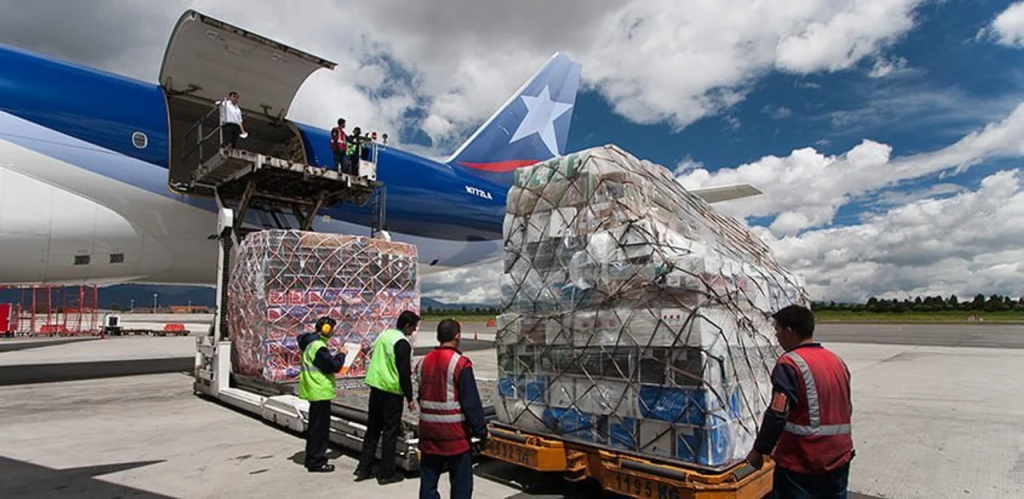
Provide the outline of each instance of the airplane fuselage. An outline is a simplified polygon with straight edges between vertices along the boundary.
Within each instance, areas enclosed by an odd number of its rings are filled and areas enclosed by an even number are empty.
[[[157,83],[148,83],[0,44],[0,285],[142,282],[165,284],[214,284],[217,245],[210,237],[216,230],[218,206],[213,198],[192,195],[180,187],[199,168],[201,159],[189,160],[196,139],[220,127],[214,106],[233,90],[239,92],[247,137],[237,147],[256,153],[322,167],[334,167],[329,131],[286,119],[291,104],[304,81],[314,71],[335,68],[335,63],[188,9],[172,29]],[[386,228],[395,240],[417,245],[421,274],[499,260],[503,254],[502,230],[507,192],[515,169],[565,154],[582,65],[558,52],[442,163],[389,146],[377,146],[377,178],[386,185]],[[369,236],[373,205],[340,204],[322,209],[311,225],[315,231]],[[711,203],[759,194],[753,186],[735,184],[690,191]],[[288,225],[290,215],[249,207],[244,222],[254,228]]]
[[[5,258],[0,259],[0,283],[9,284],[104,282],[132,281],[175,284],[213,284],[216,244],[208,239],[216,224],[216,206],[212,199],[174,193],[168,186],[168,169],[181,139],[172,136],[167,92],[160,86],[48,58],[10,47],[0,46],[0,243]],[[417,244],[423,273],[486,262],[501,257],[501,236],[506,188],[447,165],[388,146],[379,149],[377,178],[387,186],[387,225],[394,239]],[[313,226],[316,231],[369,235],[370,206],[337,205],[324,210]],[[332,165],[328,130],[289,121],[300,134],[310,165]],[[260,212],[246,219],[258,224]]]

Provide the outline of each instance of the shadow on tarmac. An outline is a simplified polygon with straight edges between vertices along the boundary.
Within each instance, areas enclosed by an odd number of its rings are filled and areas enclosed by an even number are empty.
[[[88,338],[84,339],[67,339],[47,341],[29,341],[7,342],[0,342],[0,353],[27,350],[37,348],[57,346],[70,343],[92,341],[99,339],[97,338]]]
[[[127,497],[150,499],[161,499],[170,497],[102,480],[95,478],[102,476],[161,463],[165,461],[145,461],[63,469],[55,469],[0,456],[0,496],[7,497],[73,497],[96,498]]]

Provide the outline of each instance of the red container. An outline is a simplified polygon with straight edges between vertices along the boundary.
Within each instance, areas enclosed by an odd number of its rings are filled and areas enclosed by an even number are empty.
[[[18,324],[15,315],[16,309],[13,304],[5,303],[7,304],[0,304],[0,333],[11,333],[16,331]]]

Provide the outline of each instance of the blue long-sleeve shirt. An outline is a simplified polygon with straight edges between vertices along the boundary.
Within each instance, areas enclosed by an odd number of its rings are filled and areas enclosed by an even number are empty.
[[[757,452],[763,455],[770,455],[773,451],[784,430],[789,413],[792,408],[801,397],[798,387],[798,374],[792,366],[785,364],[776,364],[771,377],[772,382],[773,398],[776,392],[785,395],[786,403],[780,412],[770,407],[765,411],[762,422],[761,429],[755,441],[754,448]],[[796,348],[820,348],[820,343],[809,343]]]
[[[325,373],[338,373],[344,365],[346,354],[342,353],[332,356],[328,348],[322,347],[316,352],[313,365]],[[305,333],[299,337],[299,342],[300,350],[303,352],[308,345],[317,339],[318,333]]]

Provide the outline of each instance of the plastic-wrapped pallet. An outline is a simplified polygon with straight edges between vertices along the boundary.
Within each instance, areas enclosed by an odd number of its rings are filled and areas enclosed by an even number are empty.
[[[614,146],[604,146],[519,169],[508,197],[504,228],[506,256],[502,285],[502,313],[498,319],[499,401],[495,404],[499,421],[529,431],[548,433],[601,446],[718,470],[742,460],[750,450],[770,393],[770,372],[779,353],[770,314],[789,303],[809,304],[802,280],[778,266],[767,246],[731,217],[721,215],[677,183],[667,169],[633,157]]]
[[[333,350],[344,344],[359,345],[359,352],[349,348],[350,355],[358,355],[341,377],[364,376],[372,343],[380,332],[396,323],[398,315],[406,309],[418,312],[420,301],[416,246],[407,244],[354,236],[286,230],[268,230],[251,233],[233,250],[229,283],[227,313],[233,344],[233,362],[239,374],[274,382],[296,382],[301,364],[297,336],[312,331],[317,318],[327,315],[338,321],[329,346]]]

